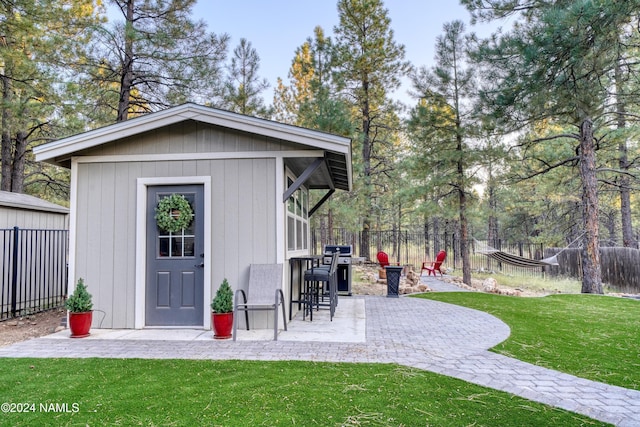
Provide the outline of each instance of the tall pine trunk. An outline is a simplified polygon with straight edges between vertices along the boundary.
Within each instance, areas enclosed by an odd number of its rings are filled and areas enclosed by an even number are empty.
[[[10,114],[8,106],[10,102],[10,79],[6,76],[2,76],[2,99],[3,103],[2,112],[2,122],[1,145],[1,149],[0,153],[1,159],[1,178],[0,189],[3,191],[11,191],[12,165],[12,141],[11,141],[9,125],[10,121]]]
[[[585,119],[580,126],[580,167],[583,195],[582,193],[583,219],[585,229],[584,242],[582,253],[582,270],[583,274],[582,287],[582,293],[603,294],[601,279],[600,250],[599,239],[598,200],[596,166],[596,157],[592,123],[591,119]]]
[[[16,136],[12,168],[11,189],[12,192],[20,193],[24,193],[24,181],[25,173],[26,155],[28,140],[26,131],[19,131]]]
[[[620,196],[620,206],[622,231],[623,247],[636,247],[633,231],[631,209],[631,201],[630,180],[628,175],[626,175],[630,167],[628,159],[628,154],[626,141],[619,143],[619,166],[623,173],[620,180],[620,186],[619,190]]]
[[[12,167],[12,147],[10,135],[8,131],[3,128],[1,139],[1,145],[2,167],[0,190],[5,191],[11,191]]]
[[[462,260],[462,264],[463,282],[468,285],[471,285],[471,269],[469,257],[469,248],[468,243],[469,239],[467,213],[467,203],[464,170],[462,137],[458,130],[457,139],[457,149],[459,157],[457,161],[458,188],[459,208],[460,234],[460,249]]]
[[[495,186],[492,177],[492,168],[490,165],[489,170],[489,175],[487,191],[488,193],[488,201],[489,209],[488,224],[487,239],[488,245],[494,248],[498,248],[498,230],[497,207],[497,200]],[[486,257],[486,265],[488,271],[490,268],[490,258]]]
[[[369,86],[369,82],[365,74],[362,83],[363,92],[362,119],[363,134],[362,147],[363,171],[363,198],[364,208],[362,222],[362,232],[360,246],[360,256],[370,260],[370,231],[373,214],[372,195],[371,159],[372,147],[372,142],[370,138],[370,128],[371,124],[370,117]]]
[[[440,218],[436,216],[432,218],[433,224],[433,239],[434,243],[433,248],[433,255],[434,259],[438,251],[447,247],[446,239],[443,238],[441,231],[440,222]]]
[[[619,182],[620,208],[623,246],[628,247],[635,246],[632,222],[630,191],[630,179],[627,174],[630,168],[626,139],[622,139],[618,147],[618,165],[622,173]],[[624,89],[623,85],[624,73],[620,63],[621,59],[619,58],[615,66],[616,98],[617,122],[618,129],[624,129],[626,126],[626,106],[622,96]]]
[[[120,95],[118,109],[117,122],[127,121],[130,104],[130,100],[134,77],[133,66],[134,61],[133,58],[134,6],[134,0],[129,0],[127,4],[127,13],[125,25],[125,33],[124,60],[122,65],[121,76]]]
[[[423,257],[425,260],[429,259],[429,251],[430,247],[429,242],[429,227],[428,220],[425,216],[423,227],[423,236],[425,244],[424,245],[424,252]]]
[[[460,110],[460,97],[457,61],[453,60],[456,65],[453,70],[454,72],[454,103],[456,119],[455,125],[456,129],[457,173],[457,187],[459,203],[460,249],[462,261],[463,284],[471,285],[471,276],[470,253],[468,244],[469,240],[467,212],[467,206],[465,168],[465,154],[463,140],[463,132],[461,115]],[[453,55],[456,59],[456,51],[454,50]]]

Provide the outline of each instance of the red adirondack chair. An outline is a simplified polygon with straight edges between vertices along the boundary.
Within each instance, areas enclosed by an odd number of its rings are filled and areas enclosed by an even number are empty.
[[[390,265],[389,263],[388,256],[385,252],[380,251],[380,252],[377,253],[377,259],[380,265],[380,268],[384,269],[383,268]]]
[[[426,261],[422,263],[421,272],[421,277],[424,270],[427,270],[429,277],[432,273],[436,277],[436,271],[440,273],[442,277],[443,273],[441,270],[441,266],[445,260],[447,254],[445,250],[440,250],[436,256],[435,261]]]

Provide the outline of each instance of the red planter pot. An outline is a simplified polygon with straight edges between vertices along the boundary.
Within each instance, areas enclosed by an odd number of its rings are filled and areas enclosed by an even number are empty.
[[[80,313],[69,312],[69,325],[71,332],[71,338],[80,338],[85,337],[90,335],[89,331],[92,323],[92,311],[88,312],[84,312]]]
[[[229,313],[212,313],[212,322],[214,333],[214,339],[228,339],[232,337],[233,317],[233,312]]]

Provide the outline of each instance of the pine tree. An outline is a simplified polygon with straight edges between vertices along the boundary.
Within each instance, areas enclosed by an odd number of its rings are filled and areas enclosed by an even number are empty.
[[[204,21],[193,21],[190,15],[196,0],[110,0],[120,12],[123,20],[101,28],[97,38],[92,42],[93,60],[88,68],[89,80],[100,89],[97,94],[102,98],[96,101],[98,108],[109,108],[116,111],[116,121],[124,121],[132,114],[137,115],[189,101],[218,103],[221,93],[223,64],[226,57],[229,37],[225,33],[219,36],[208,32]],[[111,93],[118,93],[117,99],[112,98]]]
[[[631,163],[629,159],[627,142],[626,138],[627,118],[625,92],[625,81],[628,81],[628,76],[624,71],[622,58],[626,53],[620,50],[618,62],[614,73],[617,117],[616,126],[622,135],[619,138],[618,148],[617,165],[622,173],[615,179],[618,190],[620,206],[620,213],[622,233],[622,243],[624,247],[630,247],[638,245],[636,244],[633,232],[631,201]]]
[[[257,52],[246,39],[242,38],[238,46],[234,49],[229,68],[223,98],[223,106],[228,110],[247,115],[263,116],[264,117],[269,115],[269,111],[265,106],[260,94],[270,86],[265,79],[259,77],[258,72],[260,64],[260,58]]]
[[[466,43],[464,39],[464,24],[460,21],[455,21],[444,25],[444,33],[436,40],[436,65],[430,70],[423,67],[412,76],[414,91],[422,101],[413,112],[410,128],[414,134],[423,126],[434,138],[428,137],[421,140],[421,145],[427,145],[429,151],[416,153],[422,160],[422,171],[429,174],[437,187],[446,192],[451,188],[457,199],[457,213],[460,232],[460,249],[463,265],[463,282],[471,284],[471,272],[468,247],[469,235],[468,227],[469,195],[471,188],[471,181],[468,176],[468,169],[474,164],[473,153],[468,142],[474,124],[470,112],[470,101],[476,93],[472,69],[467,62]]]
[[[400,86],[400,77],[406,74],[410,67],[404,60],[405,53],[404,46],[396,43],[387,10],[381,0],[340,0],[337,5],[340,23],[334,29],[336,36],[337,71],[352,105],[359,135],[355,141],[360,150],[361,157],[357,161],[356,169],[361,171],[358,184],[359,190],[358,197],[362,207],[361,212],[362,233],[360,255],[366,257],[370,257],[369,233],[373,224],[374,214],[374,188],[378,179],[382,174],[376,175],[374,170],[375,166],[376,151],[382,150],[377,146],[383,144],[380,131],[388,125],[383,121],[390,116],[388,109],[393,107],[388,101],[388,94]]]
[[[300,108],[303,103],[314,97],[311,91],[311,82],[314,77],[314,67],[312,53],[311,41],[307,40],[303,45],[297,48],[288,75],[290,85],[285,85],[282,79],[278,78],[277,86],[274,95],[274,116],[275,120],[286,123],[300,125]]]
[[[322,27],[315,27],[313,38],[309,38],[297,49],[288,74],[289,85],[285,85],[283,81],[279,79],[274,98],[275,116],[279,120],[305,127],[347,136],[351,136],[352,131],[347,104],[341,93],[342,87],[336,77],[336,66],[335,51],[332,39],[325,36]]]
[[[27,1],[18,0],[0,2],[0,80],[2,101],[0,101],[2,177],[0,188],[5,191],[24,192],[29,184],[24,177],[33,170],[33,180],[46,178],[34,170],[30,156],[30,146],[44,142],[60,134],[59,127],[63,125],[61,118],[64,114],[64,103],[62,99],[64,89],[63,80],[69,73],[69,68],[79,62],[89,32],[85,30],[96,22],[94,1],[88,0],[59,0]]]

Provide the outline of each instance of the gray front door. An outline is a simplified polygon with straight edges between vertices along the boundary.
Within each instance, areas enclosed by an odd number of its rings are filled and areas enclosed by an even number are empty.
[[[147,247],[146,302],[145,325],[150,326],[203,326],[204,306],[204,194],[202,185],[181,185],[179,186],[149,186],[147,192]],[[155,209],[159,201],[172,194],[182,194],[190,204],[193,212],[193,220],[189,226],[177,232],[168,232],[160,229],[157,225],[155,217]]]

